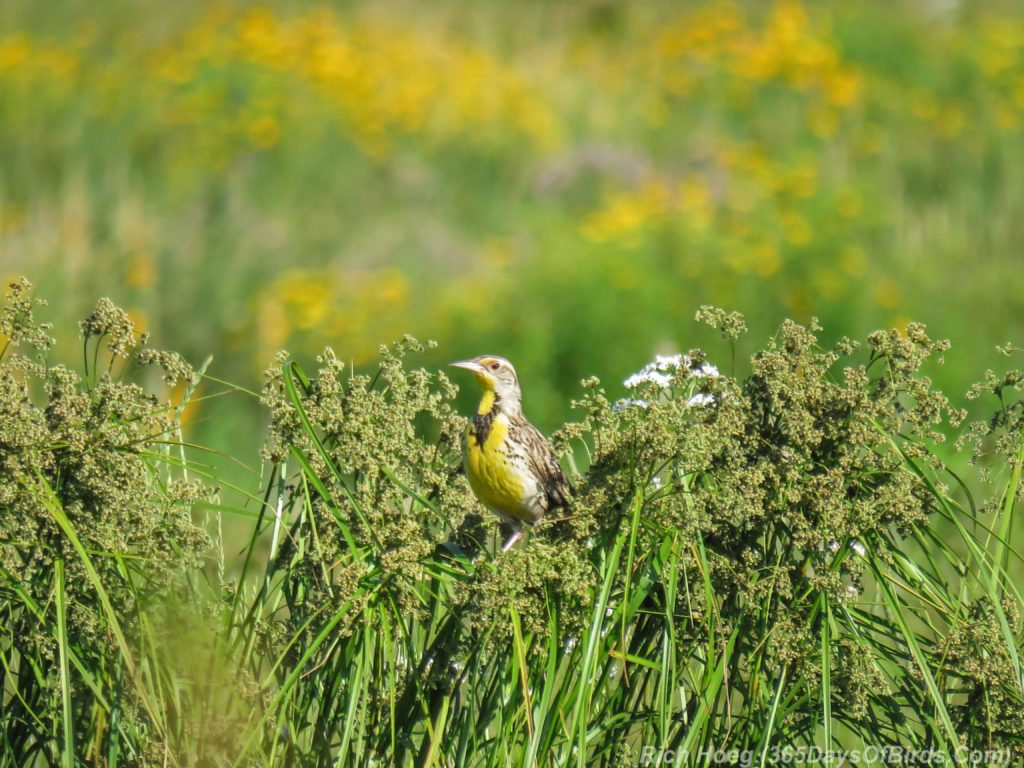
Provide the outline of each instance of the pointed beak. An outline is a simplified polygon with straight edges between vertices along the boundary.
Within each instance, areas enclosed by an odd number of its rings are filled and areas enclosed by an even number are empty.
[[[479,374],[486,373],[486,369],[480,364],[473,360],[464,360],[450,363],[450,367],[459,367]]]

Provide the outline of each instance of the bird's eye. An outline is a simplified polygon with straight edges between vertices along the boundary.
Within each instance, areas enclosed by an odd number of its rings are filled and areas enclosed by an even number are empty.
[[[495,371],[499,369],[500,365],[498,362],[492,362],[489,366],[491,370]]]

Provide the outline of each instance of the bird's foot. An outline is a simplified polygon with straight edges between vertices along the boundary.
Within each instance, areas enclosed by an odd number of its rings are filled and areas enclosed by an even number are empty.
[[[522,528],[517,526],[513,531],[513,532],[505,542],[502,548],[502,552],[508,552],[523,536]]]

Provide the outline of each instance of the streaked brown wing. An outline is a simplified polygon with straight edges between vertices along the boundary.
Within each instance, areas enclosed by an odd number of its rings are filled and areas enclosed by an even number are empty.
[[[571,486],[554,452],[545,438],[533,425],[524,420],[523,427],[524,439],[528,446],[528,455],[532,471],[537,477],[548,499],[548,509],[567,506],[571,492]]]

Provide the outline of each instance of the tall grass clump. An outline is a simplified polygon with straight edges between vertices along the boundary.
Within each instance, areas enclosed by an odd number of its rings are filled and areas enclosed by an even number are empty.
[[[466,422],[454,409],[455,388],[445,375],[409,364],[424,349],[411,338],[382,349],[377,367],[357,372],[328,348],[309,372],[283,352],[267,372],[260,399],[270,420],[262,492],[251,504],[233,506],[175,493],[171,460],[150,429],[119,448],[137,466],[135,518],[124,514],[120,541],[84,539],[103,535],[96,508],[119,510],[116,495],[75,508],[70,474],[43,467],[22,484],[32,507],[4,498],[5,610],[22,619],[25,632],[4,631],[4,718],[7,763],[88,760],[92,743],[139,744],[138,752],[105,758],[118,763],[191,765],[370,766],[636,765],[659,759],[700,766],[718,754],[758,766],[802,755],[902,748],[950,764],[1007,764],[1024,756],[1024,671],[1020,661],[1021,597],[1011,577],[1020,567],[1012,520],[1020,499],[1024,427],[1018,373],[990,374],[970,393],[999,403],[992,419],[968,427],[958,443],[986,471],[963,481],[945,466],[934,448],[965,416],[924,374],[949,349],[918,325],[823,347],[817,326],[785,322],[739,377],[721,372],[701,350],[654,360],[625,382],[630,396],[615,401],[595,379],[585,380],[574,418],[553,436],[576,485],[571,506],[545,519],[510,553],[498,552],[495,522],[472,497],[460,468],[460,437]],[[183,513],[188,503],[252,522],[252,534],[234,563],[200,579],[200,538]],[[11,519],[42,526],[52,519],[52,567],[12,570],[43,544],[13,536]],[[736,348],[746,330],[742,317],[705,307],[699,314]],[[118,436],[137,420],[119,411],[101,423],[79,420],[92,434]],[[188,639],[149,632],[151,615],[180,616]],[[78,625],[84,614],[116,641],[94,646]],[[83,326],[87,339],[116,327],[95,317]],[[50,447],[70,463],[93,444],[66,450],[56,439]],[[186,580],[188,602],[158,610]],[[53,374],[18,363],[11,380]],[[152,534],[154,508],[178,526]],[[26,474],[5,458],[4,479]],[[97,736],[96,722],[115,723]]]
[[[347,375],[329,351],[312,379],[281,357],[264,394],[274,412],[272,458],[280,475],[275,540],[287,541],[262,582],[280,584],[285,596],[275,697],[258,741],[265,762],[316,765],[343,753],[358,763],[467,765],[636,763],[649,747],[697,761],[707,750],[734,749],[768,760],[780,749],[905,746],[961,761],[970,750],[1021,750],[1024,732],[1019,596],[1006,573],[1016,554],[1009,545],[1009,521],[1019,490],[1021,429],[1001,416],[999,448],[1013,467],[996,511],[981,513],[931,448],[964,417],[920,370],[949,345],[930,340],[920,325],[823,348],[812,328],[787,322],[751,362],[751,374],[740,381],[718,373],[701,352],[658,360],[630,380],[631,398],[612,403],[594,380],[577,406],[582,416],[556,435],[563,452],[587,459],[570,512],[544,522],[524,545],[497,557],[465,514],[477,509],[456,469],[460,419],[450,411],[451,387],[443,375],[402,369],[409,343],[386,350],[377,376]],[[701,315],[734,340],[744,328],[739,317],[707,309]]]
[[[177,435],[179,410],[152,394],[140,383],[154,367],[169,385],[193,382],[197,374],[175,354],[150,349],[124,312],[105,299],[81,325],[82,371],[49,363],[50,329],[34,317],[39,305],[27,280],[12,283],[0,320],[0,646],[0,765],[158,764],[165,759],[168,714],[174,710],[174,680],[160,662],[160,601],[183,586],[209,541],[191,519],[192,505],[212,492],[200,482],[182,475],[168,446]]]

